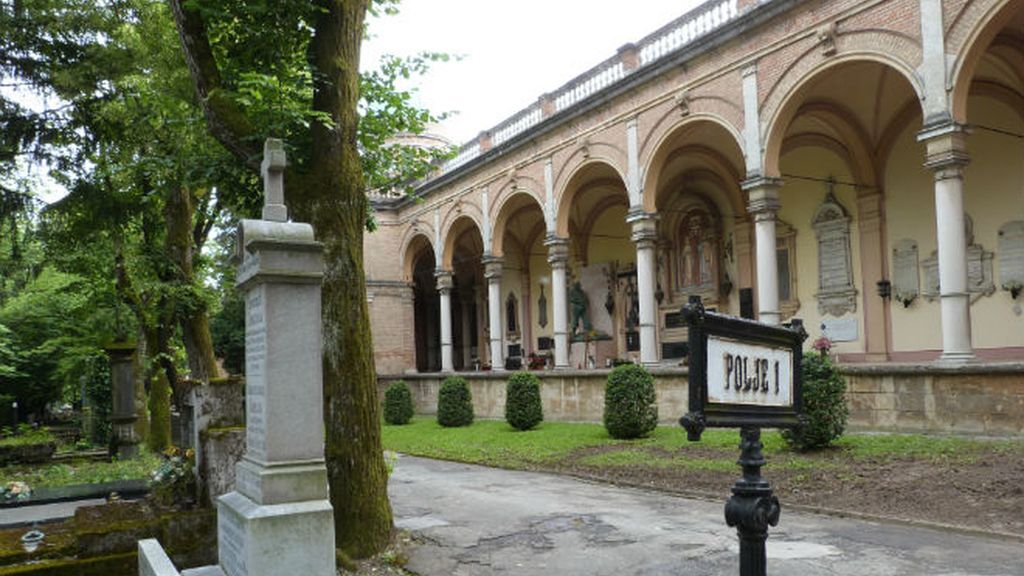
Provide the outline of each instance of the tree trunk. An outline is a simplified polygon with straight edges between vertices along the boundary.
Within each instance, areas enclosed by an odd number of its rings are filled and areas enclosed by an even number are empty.
[[[356,142],[359,51],[367,5],[365,0],[317,0],[321,11],[317,19],[311,53],[315,74],[322,76],[314,95],[314,109],[330,114],[335,126],[314,125],[310,174],[288,187],[289,201],[297,220],[310,222],[324,246],[326,269],[323,283],[324,393],[326,436],[326,455],[331,503],[334,508],[337,547],[353,558],[367,557],[387,547],[392,526],[392,514],[387,495],[387,472],[381,447],[379,406],[363,266],[363,235],[367,205]]]
[[[193,228],[194,204],[190,191],[183,187],[173,187],[168,191],[164,212],[166,224],[165,254],[172,264],[174,272],[172,281],[180,287],[179,294],[188,294],[186,301],[179,303],[178,310],[179,321],[182,329],[182,339],[186,349],[191,378],[204,383],[219,376],[219,370],[217,365],[210,332],[207,306],[196,290],[193,263]]]

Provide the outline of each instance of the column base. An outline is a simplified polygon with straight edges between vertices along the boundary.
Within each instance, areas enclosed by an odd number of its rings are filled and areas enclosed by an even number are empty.
[[[977,359],[973,352],[943,352],[936,361],[936,364],[948,366],[957,366],[967,364],[978,360]]]

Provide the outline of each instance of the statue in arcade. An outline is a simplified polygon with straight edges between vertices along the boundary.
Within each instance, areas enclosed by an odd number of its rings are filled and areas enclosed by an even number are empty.
[[[592,327],[589,316],[589,304],[587,296],[582,287],[579,281],[576,280],[569,291],[569,299],[571,310],[571,318],[570,331],[573,335],[590,333]]]

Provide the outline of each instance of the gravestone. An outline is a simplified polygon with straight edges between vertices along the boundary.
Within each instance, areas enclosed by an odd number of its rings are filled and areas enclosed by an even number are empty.
[[[280,141],[268,140],[264,152],[265,201],[262,220],[242,220],[237,245],[241,260],[236,284],[246,295],[246,452],[236,467],[235,490],[218,498],[218,565],[185,574],[240,576],[278,576],[286,574],[334,576],[335,566],[333,510],[328,500],[327,476],[323,452],[324,438],[322,393],[321,282],[323,274],[322,245],[315,241],[311,225],[288,222],[283,199],[284,151]]]
[[[108,356],[110,368],[112,397],[112,411],[110,416],[112,438],[110,443],[111,455],[123,459],[137,457],[139,440],[135,432],[135,423],[138,417],[136,411],[134,366],[135,344],[126,343],[109,345],[105,350]]]

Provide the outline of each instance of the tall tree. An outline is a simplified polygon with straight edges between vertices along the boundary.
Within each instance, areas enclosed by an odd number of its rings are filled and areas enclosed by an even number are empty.
[[[244,165],[257,170],[262,142],[268,135],[285,139],[291,164],[286,173],[286,200],[295,219],[311,223],[325,249],[326,270],[323,285],[324,385],[327,468],[339,550],[358,558],[382,550],[389,538],[393,519],[386,493],[387,474],[381,450],[379,412],[363,268],[363,231],[372,220],[365,184],[378,188],[425,175],[438,154],[389,145],[388,138],[398,131],[420,132],[433,116],[409,104],[411,95],[394,89],[394,78],[421,72],[429,62],[444,57],[428,53],[406,59],[388,58],[378,72],[359,76],[360,47],[368,10],[392,10],[395,1],[347,0],[168,0],[174,15],[186,61],[211,134]]]

